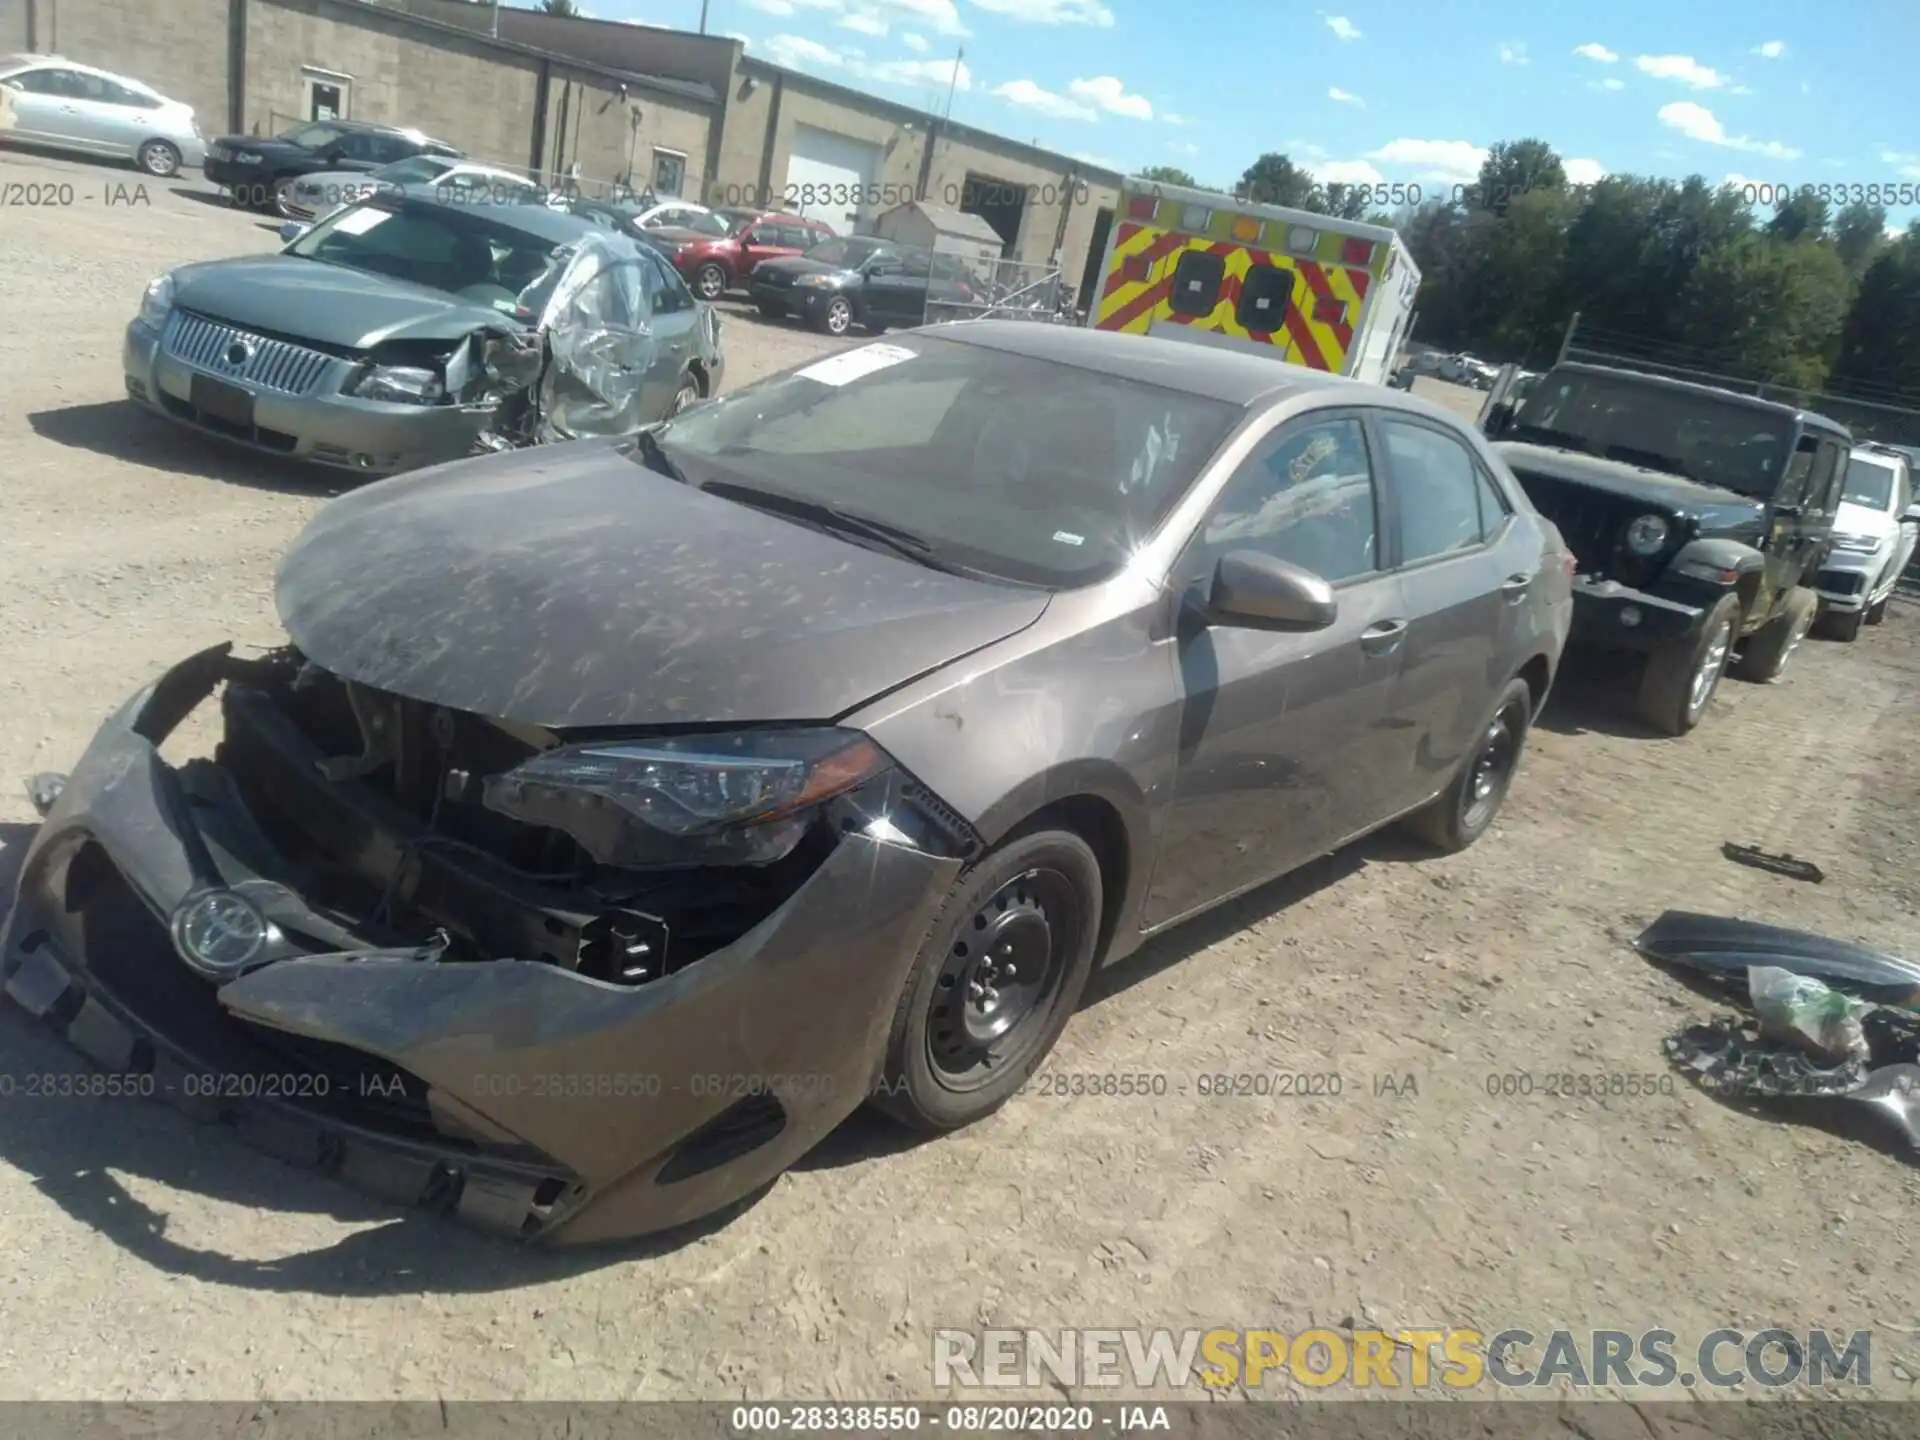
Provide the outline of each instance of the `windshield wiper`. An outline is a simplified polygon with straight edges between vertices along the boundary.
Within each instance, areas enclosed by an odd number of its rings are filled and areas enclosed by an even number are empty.
[[[636,436],[636,448],[641,452],[647,466],[683,484],[691,483],[684,470],[661,446],[653,429],[643,429]]]
[[[977,572],[935,557],[933,543],[914,532],[887,522],[851,512],[827,502],[817,501],[738,482],[715,480],[701,486],[701,490],[759,509],[814,525],[822,530],[872,541],[903,557],[932,568],[954,574],[973,574]]]

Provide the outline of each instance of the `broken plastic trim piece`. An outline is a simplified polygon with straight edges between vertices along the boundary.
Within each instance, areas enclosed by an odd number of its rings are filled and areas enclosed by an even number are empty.
[[[1663,912],[1633,943],[1647,957],[1706,973],[1744,994],[1749,967],[1772,966],[1817,979],[1846,994],[1884,1005],[1920,1011],[1920,965],[1853,943],[1759,923],[1687,912]]]
[[[1772,854],[1751,846],[1745,846],[1730,841],[1723,843],[1723,856],[1736,863],[1816,884],[1824,883],[1825,873],[1813,862],[1797,858],[1790,853]]]

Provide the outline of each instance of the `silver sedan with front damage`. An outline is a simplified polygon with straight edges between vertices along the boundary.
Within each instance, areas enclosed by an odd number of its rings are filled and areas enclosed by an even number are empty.
[[[437,185],[387,188],[331,214],[277,254],[186,265],[153,279],[125,335],[123,361],[128,397],[174,421],[260,451],[376,476],[461,457],[494,431],[510,431],[510,444],[629,434],[710,393],[723,377],[718,321],[650,247],[543,206],[466,204]]]
[[[1442,850],[1471,845],[1495,819],[1570,627],[1570,557],[1494,452],[1449,412],[1395,392],[1235,353],[1077,328],[975,321],[848,350],[689,411],[622,444],[591,442],[471,460],[369,486],[329,503],[293,546],[277,581],[286,646],[248,659],[220,647],[178,664],[109,719],[73,772],[36,786],[43,815],[3,938],[7,993],[100,1063],[290,1156],[391,1196],[517,1235],[579,1242],[670,1227],[752,1194],[869,1100],[912,1127],[945,1131],[991,1114],[1043,1064],[1097,964],[1130,954],[1148,936],[1397,819]],[[178,767],[159,748],[201,703],[218,703],[218,746]]]

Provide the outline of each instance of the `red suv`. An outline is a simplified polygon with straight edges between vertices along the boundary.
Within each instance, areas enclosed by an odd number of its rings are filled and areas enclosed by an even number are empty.
[[[717,300],[729,289],[744,287],[755,266],[764,259],[798,254],[836,235],[832,228],[819,221],[787,213],[746,208],[721,208],[701,218],[698,228],[666,227],[647,230],[644,237],[667,255],[701,300]]]

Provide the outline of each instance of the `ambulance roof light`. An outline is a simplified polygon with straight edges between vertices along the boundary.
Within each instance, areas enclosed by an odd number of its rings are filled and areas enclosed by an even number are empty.
[[[1317,246],[1318,232],[1309,226],[1295,225],[1289,227],[1286,233],[1287,248],[1292,254],[1312,254]]]
[[[1184,205],[1180,213],[1180,229],[1192,231],[1204,231],[1209,227],[1211,220],[1211,209],[1202,205]]]

